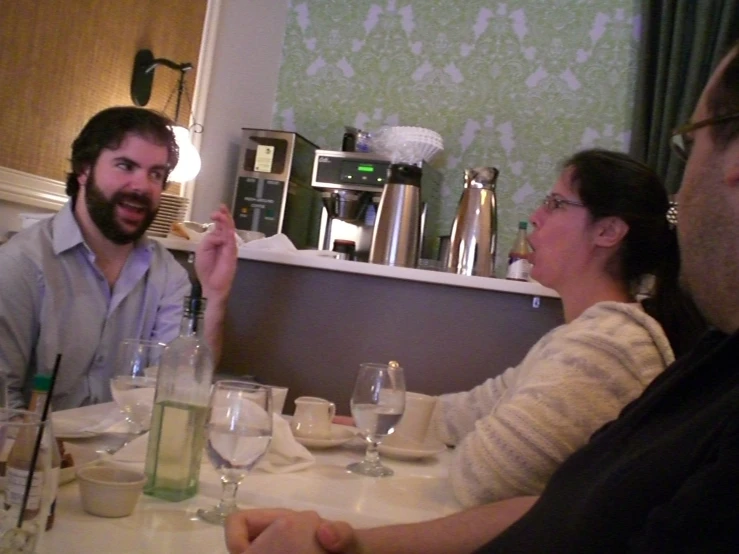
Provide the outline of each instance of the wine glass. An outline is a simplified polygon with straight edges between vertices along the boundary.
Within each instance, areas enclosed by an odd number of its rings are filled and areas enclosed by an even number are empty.
[[[405,385],[403,369],[395,361],[387,364],[367,363],[361,364],[351,400],[351,411],[357,427],[362,433],[368,443],[364,460],[348,465],[347,469],[351,472],[374,477],[393,476],[393,470],[381,464],[378,448],[382,438],[392,433],[403,414],[405,406]]]
[[[235,498],[239,485],[247,474],[261,459],[268,449],[272,436],[271,388],[253,383],[233,380],[216,381],[213,389],[211,403],[211,411],[207,425],[207,435],[206,452],[211,463],[221,474],[222,494],[218,505],[208,509],[199,509],[197,513],[200,518],[211,523],[222,524],[228,515],[237,510]]]
[[[121,342],[118,353],[116,371],[110,382],[112,396],[128,423],[131,434],[138,435],[149,429],[151,421],[156,385],[156,380],[159,361],[166,345],[156,341],[133,339],[126,339]]]

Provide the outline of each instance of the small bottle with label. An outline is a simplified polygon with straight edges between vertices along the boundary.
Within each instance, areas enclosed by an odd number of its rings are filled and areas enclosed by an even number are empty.
[[[513,280],[528,281],[530,277],[531,264],[530,260],[531,252],[531,248],[527,239],[527,221],[519,222],[518,232],[512,248],[509,253],[508,268],[506,278]]]
[[[23,423],[19,422],[18,432],[7,456],[5,492],[5,511],[13,508],[19,511],[26,497],[25,508],[22,519],[28,521],[36,517],[42,508],[43,498],[55,500],[58,486],[61,467],[61,457],[57,442],[54,438],[50,420],[43,427],[43,435],[35,465],[33,463],[38,431],[37,423],[41,420],[46,397],[49,391],[50,376],[40,374],[35,376],[29,412],[25,412]],[[44,523],[47,530],[51,528],[54,520],[53,506]],[[27,492],[26,483],[29,478],[31,467],[34,467],[32,482]]]
[[[61,453],[58,442],[54,435],[52,422],[48,421],[46,430],[51,434],[47,443],[50,450],[51,458],[50,488],[52,492],[52,501],[46,523],[46,530],[50,530],[53,526],[55,517],[56,500],[61,470]],[[51,384],[51,374],[36,374],[34,378],[32,393],[29,405],[30,410],[36,412],[41,418]]]

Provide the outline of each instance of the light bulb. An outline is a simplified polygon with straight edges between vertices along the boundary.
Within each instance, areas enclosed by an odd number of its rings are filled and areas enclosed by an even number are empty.
[[[197,150],[191,141],[189,131],[185,127],[179,126],[174,126],[172,128],[179,151],[179,161],[168,177],[168,181],[172,182],[185,183],[195,178],[199,172],[201,167],[201,159]]]

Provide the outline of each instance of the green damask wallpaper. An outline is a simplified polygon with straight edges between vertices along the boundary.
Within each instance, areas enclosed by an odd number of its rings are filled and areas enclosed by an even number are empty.
[[[491,164],[501,171],[498,182],[499,234],[496,270],[500,276],[519,221],[526,219],[556,179],[559,162],[573,152],[592,145],[627,151],[628,145],[638,20],[636,0],[512,0],[507,2],[428,0],[295,0],[291,1],[273,123],[275,128],[295,130],[325,148],[340,149],[343,125],[352,125],[371,131],[384,124],[425,126],[442,134],[446,151],[433,161],[446,177],[440,191],[426,191],[435,204],[429,212],[441,214],[433,224],[433,234],[448,234],[462,187],[463,168]]]

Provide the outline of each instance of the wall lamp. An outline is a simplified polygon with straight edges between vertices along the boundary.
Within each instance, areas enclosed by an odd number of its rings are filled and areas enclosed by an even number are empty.
[[[194,179],[201,167],[200,155],[190,139],[190,130],[186,127],[179,124],[179,117],[183,96],[187,99],[190,112],[191,108],[189,95],[185,86],[185,75],[194,68],[190,62],[179,63],[163,58],[155,58],[151,50],[143,49],[137,52],[134,62],[130,92],[133,103],[137,106],[146,106],[149,102],[153,85],[154,71],[157,67],[162,66],[178,71],[180,75],[176,86],[171,93],[162,111],[165,112],[173,96],[176,92],[176,102],[172,129],[180,152],[178,164],[170,173],[169,181],[184,183]],[[192,132],[201,132],[200,125],[194,124]]]

